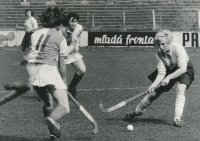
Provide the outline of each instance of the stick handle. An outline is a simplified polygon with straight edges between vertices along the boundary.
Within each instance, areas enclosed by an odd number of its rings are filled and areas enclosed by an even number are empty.
[[[144,92],[141,93],[126,100],[121,102],[118,104],[114,106],[107,109],[109,113],[110,112],[113,111],[122,107],[134,100],[146,94],[147,94],[145,90]]]
[[[104,108],[102,103],[99,104],[99,107],[102,112],[111,112],[120,108],[124,106],[134,100],[148,93],[149,92],[145,91],[141,93],[129,98],[130,99],[127,99],[111,107],[107,109]],[[160,84],[155,88],[157,89],[162,85]],[[155,89],[154,90],[155,92]]]
[[[68,93],[69,96],[72,100],[79,108],[84,114],[91,122],[94,122],[94,119],[92,117],[85,109],[70,93]]]

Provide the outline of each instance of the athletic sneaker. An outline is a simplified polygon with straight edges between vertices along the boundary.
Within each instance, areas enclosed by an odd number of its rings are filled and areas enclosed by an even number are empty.
[[[25,65],[29,63],[25,60],[24,60],[19,64],[21,65]]]
[[[50,140],[55,140],[56,138],[56,136],[54,135],[50,135]]]
[[[183,120],[177,119],[176,118],[173,122],[175,127],[182,127],[184,123]]]
[[[78,94],[76,92],[76,88],[74,87],[75,88],[68,87],[68,91],[71,95],[72,93],[72,96],[76,99],[78,99]]]
[[[61,136],[60,128],[60,124],[56,123],[51,117],[47,117],[44,119],[44,123],[51,129],[52,135],[54,135],[58,138],[62,137]]]
[[[135,111],[131,114],[127,114],[124,119],[126,121],[127,121],[131,120],[137,116],[139,116],[143,114],[141,113],[136,114]]]
[[[50,140],[55,140],[56,138],[56,136],[51,134],[53,133],[52,132],[50,128],[49,127],[50,135]],[[59,125],[61,129],[61,121],[58,121],[55,123],[59,124]]]

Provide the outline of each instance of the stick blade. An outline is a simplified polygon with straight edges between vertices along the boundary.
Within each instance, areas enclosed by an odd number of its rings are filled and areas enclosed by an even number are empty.
[[[103,104],[101,103],[99,103],[99,108],[102,112],[107,113],[108,113],[108,110],[104,108]]]
[[[78,108],[79,106],[80,111],[90,120],[94,127],[92,131],[93,134],[96,134],[98,131],[98,126],[96,122],[93,118],[86,110],[72,95],[68,92],[68,94],[71,99],[75,104]]]
[[[98,131],[98,127],[96,122],[93,122],[94,128],[93,130],[93,134],[96,134]]]

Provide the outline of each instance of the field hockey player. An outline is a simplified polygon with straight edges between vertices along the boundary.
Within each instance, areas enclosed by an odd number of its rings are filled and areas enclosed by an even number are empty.
[[[70,83],[68,87],[68,91],[72,94],[73,97],[77,99],[78,98],[78,94],[76,92],[76,87],[77,85],[83,77],[86,71],[86,67],[82,59],[84,57],[78,52],[79,48],[80,36],[83,30],[83,28],[79,23],[79,18],[78,14],[74,13],[69,13],[65,18],[63,21],[63,25],[64,27],[60,29],[60,30],[66,38],[68,46],[68,51],[69,49],[70,53],[67,57],[65,61],[66,64],[70,64],[76,69],[76,73],[74,74],[73,78]]]
[[[183,122],[182,118],[185,102],[185,91],[189,88],[191,84],[194,79],[194,71],[192,63],[190,60],[184,47],[178,43],[174,42],[172,42],[173,37],[170,31],[168,30],[161,30],[156,33],[154,41],[155,47],[159,48],[158,49],[156,56],[157,64],[157,69],[147,77],[153,82],[149,87],[147,90],[148,94],[141,101],[136,107],[134,112],[131,114],[127,114],[125,118],[126,120],[130,120],[137,116],[141,115],[146,108],[164,92],[165,92],[169,91],[176,83],[176,92],[175,109],[175,113],[173,121],[174,125],[175,126],[179,127],[183,126]],[[156,88],[160,83],[162,87],[160,87],[153,92],[154,88]]]
[[[61,28],[64,15],[62,9],[56,8],[50,8],[50,7],[43,11],[40,17],[40,20],[42,24],[43,28],[34,32],[31,37],[31,49],[27,57],[28,63],[26,67],[30,78],[31,85],[33,85],[36,92],[43,101],[44,101],[43,112],[45,118],[44,121],[48,127],[51,135],[49,139],[55,139],[55,137],[60,138],[61,136],[60,126],[61,126],[58,122],[61,118],[70,112],[68,97],[67,93],[66,74],[66,67],[64,63],[64,59],[67,54],[67,44],[66,40],[59,30]],[[53,99],[56,101],[57,105],[54,110],[53,105]]]

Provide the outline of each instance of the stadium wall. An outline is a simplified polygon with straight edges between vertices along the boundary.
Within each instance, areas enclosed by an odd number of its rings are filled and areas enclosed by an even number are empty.
[[[83,31],[82,35],[81,33],[80,47],[94,46],[98,47],[99,46],[103,47],[101,46],[107,47],[105,46],[123,47],[121,46],[128,47],[126,46],[133,47],[153,47],[153,37],[155,36],[155,32],[93,32]],[[199,44],[200,38],[200,32],[189,32],[185,31],[187,32],[172,32],[173,34],[173,41],[179,42],[181,44],[185,47],[200,47],[200,42]],[[6,46],[10,47],[19,46],[21,43],[25,33],[24,31],[0,31],[0,47],[4,47]]]

